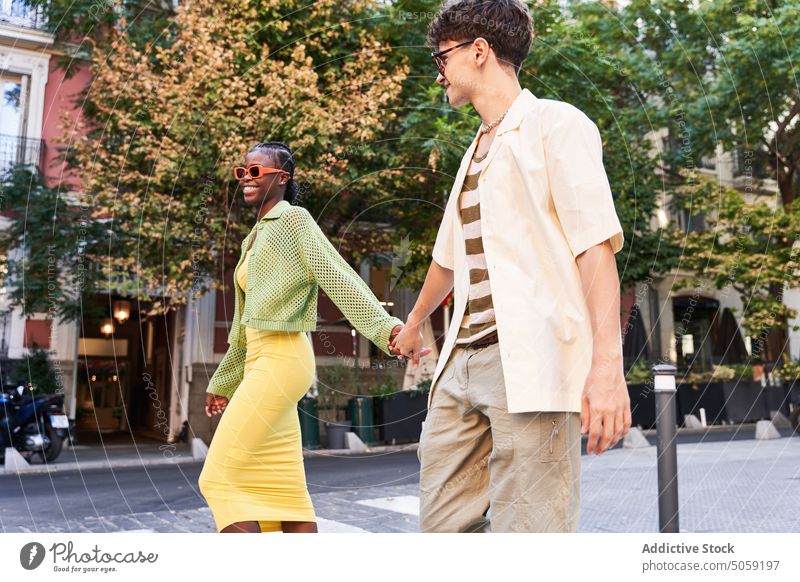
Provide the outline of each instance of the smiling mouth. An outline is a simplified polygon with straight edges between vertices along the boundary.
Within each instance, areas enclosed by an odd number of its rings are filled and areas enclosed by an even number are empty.
[[[246,185],[244,186],[243,187],[243,193],[245,194],[249,194],[255,192],[258,188],[257,186],[253,185]]]

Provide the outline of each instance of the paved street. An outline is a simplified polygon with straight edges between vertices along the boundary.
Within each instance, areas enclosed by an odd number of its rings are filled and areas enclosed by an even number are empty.
[[[0,532],[82,532],[145,531],[170,532],[214,532],[212,517],[196,487],[201,463],[58,472],[20,476],[8,475],[0,477]],[[761,442],[741,437],[724,439],[697,438],[678,445],[681,532],[800,532],[796,500],[800,498],[800,436]],[[353,456],[325,456],[324,451],[306,460],[309,486],[318,516],[321,531],[414,532],[418,529],[417,506],[418,463],[415,451]],[[599,457],[582,456],[581,532],[657,532],[656,449],[623,449],[618,447]]]

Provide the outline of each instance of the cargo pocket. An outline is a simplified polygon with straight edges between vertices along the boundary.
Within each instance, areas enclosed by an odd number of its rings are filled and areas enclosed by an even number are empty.
[[[568,415],[564,412],[541,412],[539,415],[539,460],[542,462],[553,462],[562,461],[567,458],[567,446],[568,428],[567,423]]]

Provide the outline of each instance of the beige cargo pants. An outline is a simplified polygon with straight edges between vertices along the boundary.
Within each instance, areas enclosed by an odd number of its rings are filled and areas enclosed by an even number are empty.
[[[574,532],[578,529],[580,493],[580,414],[576,412],[508,412],[498,343],[483,347],[455,347],[435,387],[419,444],[418,455],[421,464],[420,483],[420,532]],[[531,389],[536,389],[536,373],[531,370]]]

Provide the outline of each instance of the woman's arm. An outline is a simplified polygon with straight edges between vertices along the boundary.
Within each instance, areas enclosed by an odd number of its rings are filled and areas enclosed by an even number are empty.
[[[304,210],[301,215],[299,239],[302,259],[320,286],[357,330],[375,344],[387,355],[394,355],[389,348],[390,335],[394,328],[403,325],[403,321],[388,314],[367,284],[342,257],[321,230],[319,226],[310,214]]]
[[[228,350],[213,374],[206,392],[226,397],[230,400],[244,376],[244,365],[246,357],[246,349],[235,345],[230,345]]]

